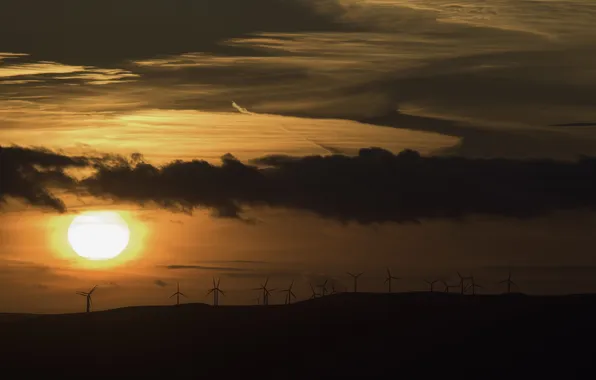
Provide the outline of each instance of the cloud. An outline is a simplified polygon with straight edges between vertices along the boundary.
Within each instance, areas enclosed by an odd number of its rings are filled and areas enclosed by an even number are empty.
[[[159,280],[159,279],[154,281],[154,284],[159,287],[165,287],[169,284],[162,280]]]
[[[75,277],[56,268],[37,263],[10,259],[0,259],[0,278],[5,281],[16,283],[24,283],[28,286],[32,285],[41,288],[46,289],[64,280],[73,280]]]
[[[250,0],[128,0],[124,2],[117,0],[62,0],[59,5],[42,0],[35,0],[24,3],[20,0],[3,0],[3,13],[0,16],[0,34],[12,37],[0,40],[0,51],[26,52],[45,60],[59,60],[66,63],[87,64],[111,64],[130,59],[141,59],[152,58],[160,54],[177,54],[200,51],[225,51],[230,49],[217,44],[222,40],[252,32],[265,30],[285,32],[304,30],[329,30],[341,24],[337,17],[343,12],[343,7],[336,0]]]
[[[268,262],[267,261],[253,260],[213,260],[207,262],[214,263],[230,263],[249,264],[268,264]]]
[[[345,222],[353,221],[364,224],[388,222],[416,222],[426,219],[440,218],[459,219],[474,214],[522,218],[536,217],[558,210],[583,209],[592,210],[596,204],[596,159],[585,157],[575,162],[560,162],[549,160],[475,159],[459,157],[427,157],[410,150],[395,154],[379,148],[361,149],[357,157],[340,155],[295,157],[281,155],[264,157],[249,164],[242,163],[229,154],[222,157],[222,165],[214,165],[204,161],[174,161],[162,166],[154,166],[142,160],[108,155],[98,158],[69,157],[47,151],[5,147],[1,152],[9,159],[3,161],[4,178],[1,196],[17,196],[36,206],[51,207],[59,211],[65,211],[63,203],[46,189],[54,177],[61,178],[58,184],[68,191],[84,192],[91,196],[142,205],[153,204],[172,211],[191,213],[197,209],[215,210],[218,217],[241,218],[248,208],[264,206],[312,212],[322,217]],[[95,172],[77,182],[62,171],[65,166],[91,166]],[[239,270],[234,268],[191,265],[170,265],[168,269]],[[35,169],[36,165],[54,168],[48,172]]]
[[[494,159],[470,159],[455,157],[423,157],[413,151],[405,151],[396,155],[381,149],[371,148],[361,150],[357,157],[337,155],[300,157],[274,156],[265,157],[254,162],[265,167],[246,165],[228,155],[223,157],[222,166],[215,166],[203,161],[176,161],[158,168],[146,163],[133,165],[121,162],[116,166],[99,166],[96,173],[83,181],[83,186],[93,195],[143,204],[152,202],[171,210],[190,212],[196,208],[223,209],[222,216],[239,217],[246,206],[265,206],[310,211],[324,217],[346,222],[355,221],[362,223],[416,221],[427,218],[459,218],[471,214],[482,214],[517,217],[533,217],[558,209],[591,208],[596,204],[596,180],[592,171],[596,162],[588,157],[574,163],[550,161],[533,161]]]
[[[0,67],[0,84],[8,85],[27,84],[44,82],[47,85],[53,82],[80,83],[95,85],[121,83],[128,82],[139,78],[139,75],[123,69],[108,69],[89,66],[79,66],[62,64],[57,62],[46,61],[38,62],[30,62],[31,57],[15,55],[12,56],[13,62],[11,65],[4,65]]]
[[[218,271],[226,271],[241,272],[249,270],[244,268],[226,267],[214,267],[195,265],[168,265],[164,267],[171,270],[183,270],[190,269],[195,270]]]
[[[56,210],[62,212],[67,211],[63,201],[50,192],[50,187],[74,190],[76,186],[76,180],[64,171],[68,168],[89,166],[89,162],[86,158],[70,157],[40,148],[33,149],[17,147],[0,147],[0,204],[6,201],[6,197],[11,197],[21,199],[32,205]]]

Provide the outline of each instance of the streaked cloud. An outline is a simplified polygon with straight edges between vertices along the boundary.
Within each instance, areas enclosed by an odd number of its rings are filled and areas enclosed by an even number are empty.
[[[12,59],[11,64],[0,65],[0,84],[17,84],[40,83],[46,85],[51,85],[53,81],[68,81],[93,85],[96,84],[108,84],[121,83],[125,81],[130,81],[139,77],[139,75],[123,69],[106,69],[90,66],[85,66],[69,65],[50,61],[30,62],[28,56],[24,54],[16,54],[12,55],[0,56],[0,63],[4,57]],[[23,62],[19,62],[19,60],[27,60]]]

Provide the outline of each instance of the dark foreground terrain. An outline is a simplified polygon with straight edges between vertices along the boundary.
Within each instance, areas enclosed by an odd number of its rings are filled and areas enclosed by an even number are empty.
[[[82,377],[159,376],[163,378],[196,378],[210,376],[221,378],[298,378],[302,379],[359,377],[422,378],[437,377],[467,379],[595,378],[596,340],[596,296],[533,297],[521,295],[477,296],[432,293],[388,294],[345,293],[298,303],[290,306],[214,307],[201,304],[191,304],[178,307],[137,307],[82,314],[31,316],[0,316],[0,367],[18,377],[32,373]]]

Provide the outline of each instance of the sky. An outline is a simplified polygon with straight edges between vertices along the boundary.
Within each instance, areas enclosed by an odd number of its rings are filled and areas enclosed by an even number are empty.
[[[178,281],[189,302],[210,302],[205,295],[214,276],[221,278],[224,305],[256,303],[255,288],[270,275],[273,288],[286,288],[293,279],[299,300],[310,297],[309,283],[317,284],[328,278],[341,290],[352,288],[346,272],[364,272],[358,287],[364,291],[383,291],[386,266],[399,278],[392,288],[399,291],[426,290],[424,280],[439,279],[457,283],[457,271],[474,274],[486,294],[504,291],[498,284],[512,267],[520,291],[535,294],[596,292],[596,259],[593,254],[594,207],[596,135],[596,28],[596,4],[590,0],[250,0],[91,0],[83,1],[4,0],[0,10],[0,43],[0,312],[68,312],[84,310],[84,301],[74,293],[99,285],[93,302],[96,309],[149,304],[168,304]],[[79,257],[68,243],[68,226],[78,214],[90,211],[112,211],[124,218],[130,228],[131,242],[118,259],[96,262]],[[272,302],[283,302],[283,294],[275,292]]]

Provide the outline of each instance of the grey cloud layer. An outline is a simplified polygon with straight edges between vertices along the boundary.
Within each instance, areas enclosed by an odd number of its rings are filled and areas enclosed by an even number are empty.
[[[577,162],[531,161],[496,159],[470,159],[455,157],[422,157],[414,151],[405,151],[397,155],[380,149],[362,149],[357,157],[337,155],[300,157],[270,156],[255,161],[258,166],[243,164],[230,155],[223,156],[221,167],[202,161],[175,161],[159,168],[143,161],[139,154],[130,159],[108,156],[87,159],[73,158],[50,152],[20,148],[2,148],[2,183],[0,198],[12,197],[21,198],[33,205],[65,211],[64,204],[47,189],[57,183],[62,189],[87,193],[92,196],[140,204],[156,204],[168,210],[190,212],[198,208],[213,209],[221,217],[241,218],[246,207],[266,206],[314,212],[322,217],[344,222],[355,221],[363,224],[382,222],[409,222],[432,218],[461,218],[474,214],[480,214],[523,218],[540,216],[556,210],[577,209],[592,209],[596,204],[596,159],[584,158]],[[64,168],[82,165],[93,166],[95,173],[79,181],[64,174]]]
[[[337,15],[342,13],[342,8],[336,0],[319,0],[315,2],[307,0],[137,0],[89,0],[82,2],[78,0],[63,0],[57,3],[41,0],[24,1],[18,0],[4,0],[0,17],[0,34],[12,36],[1,40],[0,51],[32,54],[35,58],[72,64],[111,65],[125,60],[152,57],[159,54],[176,54],[198,51],[225,51],[218,43],[224,39],[262,30],[286,32],[305,30],[329,30],[337,28]]]

